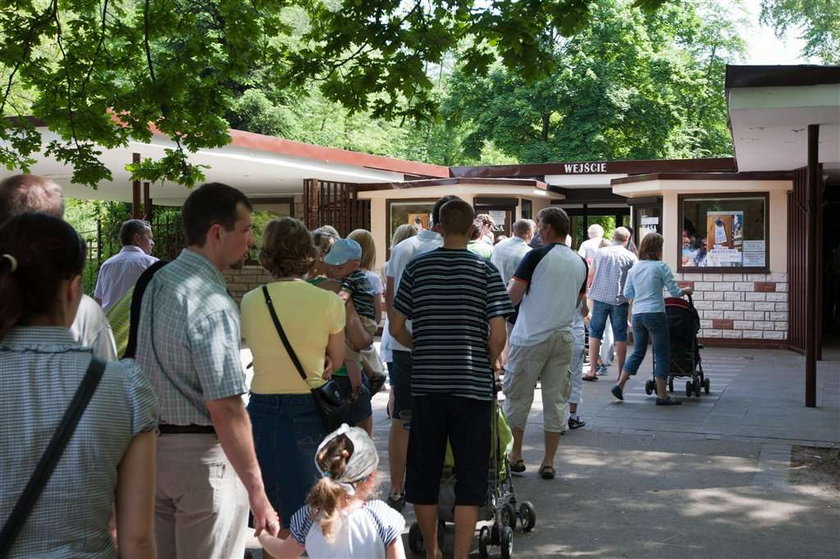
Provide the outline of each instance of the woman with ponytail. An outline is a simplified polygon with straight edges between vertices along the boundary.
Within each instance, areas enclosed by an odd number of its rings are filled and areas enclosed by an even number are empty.
[[[69,224],[53,216],[26,212],[6,221],[0,228],[0,387],[0,525],[6,522],[92,361],[92,348],[79,345],[69,331],[82,297],[81,275],[85,261],[85,243]],[[149,381],[131,362],[109,362],[55,469],[10,550],[9,557],[117,557],[116,544],[122,557],[155,557],[153,534],[156,400]],[[117,542],[113,542],[107,526],[113,510],[116,514]]]
[[[315,464],[322,476],[309,493],[307,504],[291,518],[291,536],[283,541],[264,532],[259,538],[264,550],[277,558],[297,558],[305,551],[310,558],[405,559],[401,536],[405,522],[402,516],[381,500],[367,500],[374,490],[378,456],[374,443],[363,429],[344,424],[328,436],[319,445],[315,458]]]

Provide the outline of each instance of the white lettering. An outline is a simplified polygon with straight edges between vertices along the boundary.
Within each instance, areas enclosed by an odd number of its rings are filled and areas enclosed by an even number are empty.
[[[579,163],[577,164],[564,164],[565,172],[568,174],[601,173],[606,173],[606,163]]]
[[[573,165],[571,164],[565,164],[564,166],[565,168],[565,172],[568,173],[572,173],[573,167]]]

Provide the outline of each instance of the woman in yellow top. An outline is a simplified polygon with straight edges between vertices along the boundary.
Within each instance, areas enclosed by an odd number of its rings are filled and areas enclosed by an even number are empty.
[[[288,218],[270,221],[264,232],[260,262],[276,280],[267,286],[276,314],[307,376],[305,383],[287,352],[273,323],[262,288],[254,289],[244,296],[241,303],[243,336],[253,355],[254,373],[248,410],[252,423],[256,450],[267,495],[273,507],[280,512],[283,529],[287,529],[292,514],[305,504],[306,495],[319,476],[313,460],[318,445],[327,432],[310,391],[322,385],[334,366],[340,366],[344,358],[345,306],[338,295],[307,283],[305,279],[314,264],[317,254],[311,234],[299,220]]]

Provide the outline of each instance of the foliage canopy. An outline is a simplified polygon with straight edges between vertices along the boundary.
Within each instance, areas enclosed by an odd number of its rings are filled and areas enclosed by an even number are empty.
[[[226,115],[241,92],[255,79],[300,86],[315,78],[324,96],[352,110],[371,110],[374,117],[425,117],[435,112],[427,69],[459,47],[463,73],[481,75],[498,57],[509,72],[530,81],[547,75],[553,65],[552,46],[560,36],[570,36],[587,26],[592,0],[426,0],[406,3],[400,0],[67,0],[1,0],[0,5],[0,124],[0,161],[8,167],[26,169],[42,142],[30,116],[45,124],[61,138],[46,145],[46,152],[74,167],[73,181],[94,186],[111,175],[99,160],[97,146],[124,146],[129,140],[150,141],[150,124],[173,139],[177,146],[158,161],[147,160],[130,168],[135,178],[155,181],[164,179],[190,185],[201,179],[201,170],[189,164],[186,153],[204,147],[218,147],[228,142]],[[636,0],[637,5],[650,11],[664,0]]]

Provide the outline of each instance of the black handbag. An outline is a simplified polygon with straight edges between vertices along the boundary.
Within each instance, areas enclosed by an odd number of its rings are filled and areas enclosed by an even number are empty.
[[[81,382],[40,460],[0,533],[0,558],[7,557],[15,540],[21,531],[62,456],[86,408],[98,386],[107,363],[93,356]]]
[[[327,431],[330,432],[338,428],[343,422],[347,412],[353,404],[355,400],[344,400],[338,386],[334,381],[330,380],[319,388],[310,389]],[[308,384],[306,374],[298,358],[287,337],[274,308],[267,286],[263,285],[262,290],[273,322],[279,336],[288,354],[302,379]]]

